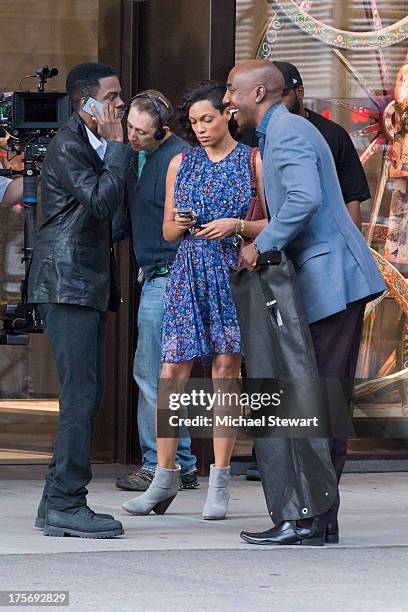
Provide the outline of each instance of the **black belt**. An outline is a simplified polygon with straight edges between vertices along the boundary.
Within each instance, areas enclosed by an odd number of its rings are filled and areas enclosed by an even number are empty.
[[[165,277],[169,275],[171,271],[172,263],[169,262],[169,263],[159,266],[156,267],[148,278],[148,280],[151,280],[155,278]]]

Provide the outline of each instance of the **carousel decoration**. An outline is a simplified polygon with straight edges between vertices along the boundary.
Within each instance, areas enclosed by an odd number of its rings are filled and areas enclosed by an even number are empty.
[[[393,89],[383,49],[408,40],[408,15],[384,28],[376,0],[363,0],[367,20],[372,26],[371,30],[360,32],[342,30],[322,22],[312,16],[313,0],[267,0],[274,7],[274,12],[263,33],[257,52],[258,58],[271,59],[286,17],[302,31],[328,45],[352,78],[356,80],[365,92],[371,105],[356,105],[332,98],[322,101],[345,109],[360,116],[370,123],[360,130],[351,132],[351,136],[373,136],[370,145],[359,155],[364,166],[376,153],[381,154],[380,171],[369,221],[363,228],[365,237],[388,288],[386,293],[367,307],[357,376],[368,378],[371,372],[370,363],[370,350],[372,345],[374,324],[384,297],[393,297],[402,310],[401,343],[385,360],[372,379],[355,386],[354,405],[379,405],[375,395],[379,390],[383,394],[388,391],[400,407],[399,416],[408,416],[407,384],[408,380],[408,281],[399,270],[408,264],[408,62],[408,53],[398,75]],[[374,50],[382,85],[382,91],[375,91],[364,77],[341,51],[345,50]],[[392,192],[388,225],[380,224],[378,220],[386,185]]]

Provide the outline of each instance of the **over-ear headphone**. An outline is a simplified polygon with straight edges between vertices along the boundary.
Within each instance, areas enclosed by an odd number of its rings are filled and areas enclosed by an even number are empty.
[[[163,139],[166,135],[166,131],[163,124],[163,120],[159,102],[168,110],[170,110],[168,103],[161,97],[152,95],[150,92],[145,91],[140,93],[133,97],[129,105],[129,107],[134,100],[138,98],[146,98],[150,101],[158,119],[158,127],[155,132],[153,136],[155,140],[159,141]]]

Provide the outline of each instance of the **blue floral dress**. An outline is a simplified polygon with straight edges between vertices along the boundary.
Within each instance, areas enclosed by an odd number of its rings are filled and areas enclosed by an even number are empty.
[[[236,310],[231,295],[229,277],[229,267],[237,265],[239,247],[231,237],[222,240],[184,239],[179,247],[167,285],[164,300],[164,317],[162,327],[162,362],[173,363],[200,357],[206,362],[212,355],[240,353],[241,349],[240,334]],[[175,207],[190,207],[197,214],[197,225],[223,218],[245,218],[250,205],[251,183],[249,164],[250,147],[240,143],[223,159],[215,163],[209,159],[203,146],[194,148],[185,155],[178,172],[175,183]]]

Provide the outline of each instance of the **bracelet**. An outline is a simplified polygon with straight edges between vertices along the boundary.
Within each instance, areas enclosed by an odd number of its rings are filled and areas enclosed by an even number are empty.
[[[235,235],[238,235],[243,236],[245,231],[245,221],[241,219],[236,219],[234,220],[235,224]]]
[[[258,246],[256,242],[254,242],[256,241],[252,242],[252,245],[255,251],[258,255],[260,255],[260,251]]]

